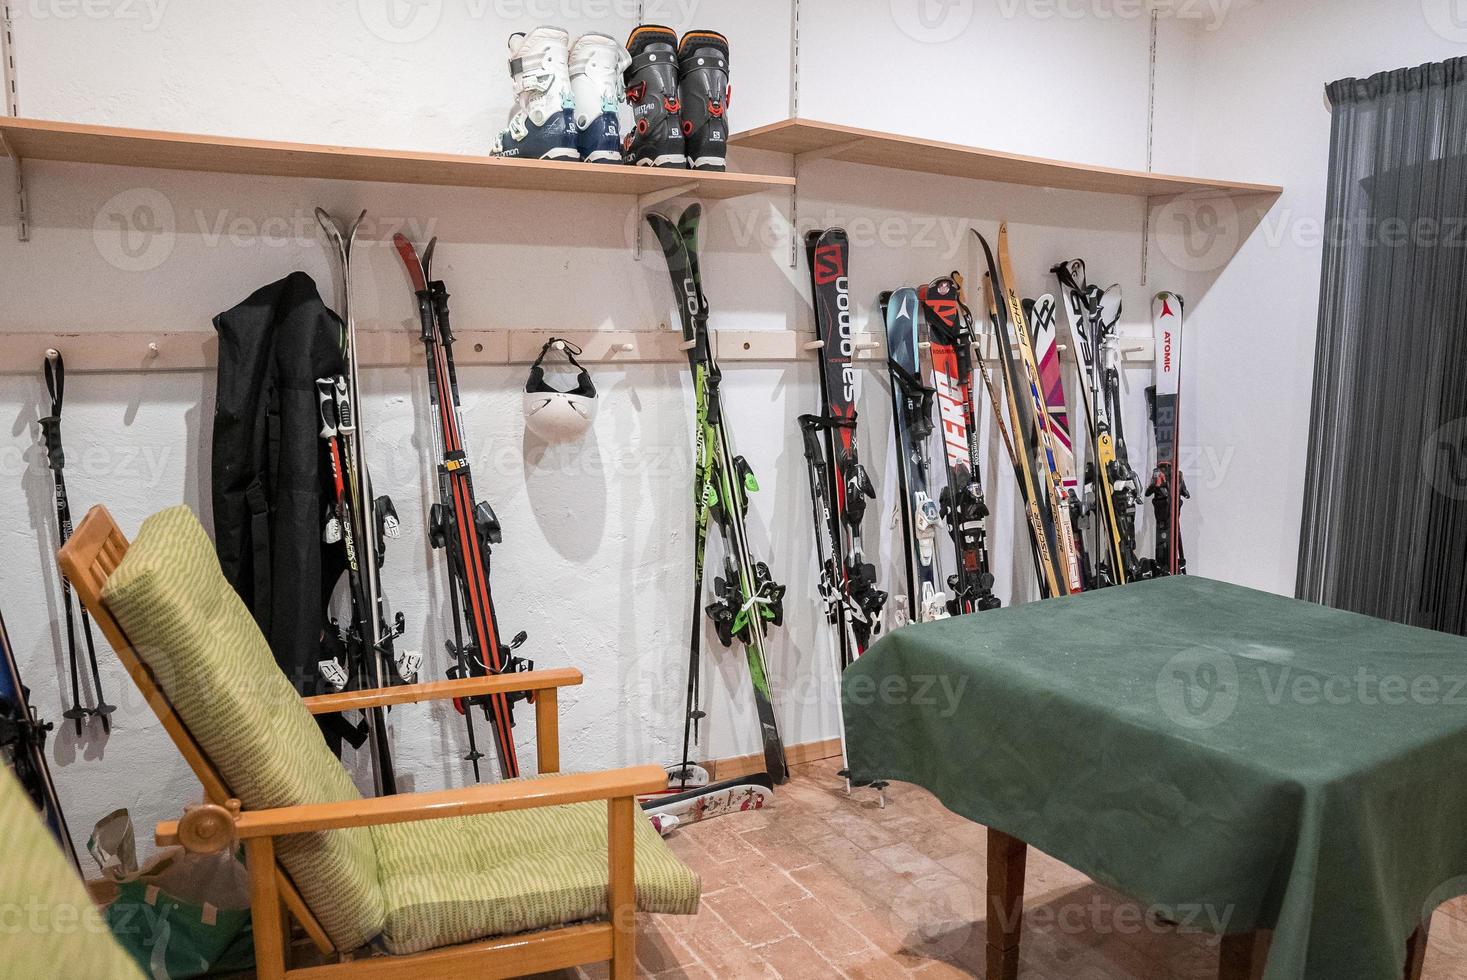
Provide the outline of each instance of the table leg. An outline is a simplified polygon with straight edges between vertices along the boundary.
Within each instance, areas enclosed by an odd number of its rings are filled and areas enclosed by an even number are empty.
[[[1225,935],[1221,939],[1218,980],[1257,980],[1262,977],[1268,950],[1268,936],[1263,930],[1251,932]]]
[[[987,834],[987,980],[1017,980],[1019,959],[1027,849],[1026,843],[989,827]]]
[[[1408,940],[1407,947],[1407,955],[1404,973],[1405,980],[1420,980],[1423,970],[1429,933],[1430,917],[1422,921],[1417,929]]]

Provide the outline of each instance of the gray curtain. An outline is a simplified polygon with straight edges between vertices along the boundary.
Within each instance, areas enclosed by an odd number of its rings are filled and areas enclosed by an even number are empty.
[[[1409,624],[1467,634],[1467,157],[1467,57],[1449,61],[1334,82],[1327,87],[1332,120],[1323,265],[1309,447],[1296,592],[1302,598]]]

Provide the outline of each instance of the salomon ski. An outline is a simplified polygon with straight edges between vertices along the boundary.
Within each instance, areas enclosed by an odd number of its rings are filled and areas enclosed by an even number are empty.
[[[694,475],[695,511],[695,588],[685,737],[684,762],[690,761],[690,739],[697,741],[697,723],[704,715],[700,706],[698,680],[702,632],[696,610],[701,601],[704,545],[708,523],[718,524],[725,546],[724,576],[714,577],[715,600],[707,608],[721,642],[729,647],[736,637],[744,644],[759,724],[767,773],[776,786],[788,778],[784,750],[773,708],[765,646],[767,628],[782,624],[784,587],[775,583],[766,564],[753,559],[744,526],[750,493],[759,488],[746,459],[735,455],[722,412],[719,371],[708,328],[709,306],[700,281],[696,240],[702,208],[696,202],[686,209],[677,223],[654,211],[645,215],[661,244],[678,301],[683,335],[694,383],[696,418]]]
[[[29,703],[27,688],[22,683],[14,650],[3,619],[0,615],[0,762],[9,765],[80,874],[81,869],[46,759],[45,742],[52,725],[39,719]]]
[[[934,430],[933,413],[936,390],[931,383],[930,341],[925,319],[921,314],[917,291],[909,287],[882,294],[880,301],[885,326],[893,408],[894,435],[898,458],[899,512],[902,518],[907,587],[906,610],[914,621],[927,622],[948,616],[937,541],[941,512],[932,494],[932,466],[929,440]]]
[[[1152,574],[1185,574],[1186,562],[1179,522],[1181,502],[1190,496],[1180,467],[1179,450],[1180,389],[1184,301],[1177,293],[1159,292],[1153,300],[1152,313],[1155,348],[1155,385],[1147,389],[1148,408],[1153,424],[1157,461],[1151,482],[1145,492],[1152,503],[1155,521],[1155,556],[1148,568]]]
[[[973,335],[971,314],[962,301],[960,285],[955,275],[940,278],[917,291],[929,333],[932,383],[935,390],[948,480],[939,497],[939,512],[946,522],[955,551],[956,570],[948,579],[949,593],[948,612],[957,615],[996,608],[1001,604],[992,591],[993,581],[986,540],[988,511],[980,476],[981,447],[978,440],[975,408],[971,388]]]
[[[876,588],[874,565],[865,560],[862,542],[862,523],[868,499],[876,497],[873,485],[858,458],[856,438],[855,376],[848,263],[849,245],[843,228],[811,232],[806,239],[821,363],[820,384],[824,414],[799,417],[816,519],[816,538],[821,540],[821,589],[830,621],[837,625],[842,670],[863,653],[879,627],[879,614],[888,594]]]
[[[509,644],[503,644],[490,590],[491,546],[502,542],[500,523],[489,503],[476,499],[465,445],[449,315],[448,294],[444,281],[431,279],[431,265],[436,239],[429,242],[420,259],[413,244],[399,232],[393,241],[409,276],[417,306],[421,339],[426,359],[439,498],[430,508],[428,535],[432,549],[444,548],[448,563],[454,639],[449,652],[453,662],[447,674],[452,678],[498,674],[532,669],[532,663],[512,654],[527,638],[522,631]],[[464,714],[469,750],[466,760],[472,763],[476,781],[481,777],[472,709],[481,707],[492,729],[502,779],[517,778],[520,772],[513,735],[513,704],[527,695],[517,692],[456,700],[455,707]],[[468,641],[464,635],[465,619],[468,627]]]
[[[51,349],[46,352],[43,368],[50,401],[50,414],[38,420],[48,465],[53,475],[58,544],[64,546],[72,534],[73,524],[64,472],[65,459],[61,438],[61,418],[65,389],[65,370],[63,357],[59,351]],[[83,605],[79,609],[95,703],[91,708],[82,704],[78,648],[74,621],[72,589],[68,580],[62,575],[61,579],[72,705],[63,712],[63,717],[73,722],[77,735],[82,735],[85,718],[98,717],[105,732],[110,733],[110,717],[116,707],[107,703],[103,694],[92,626],[88,612]]]

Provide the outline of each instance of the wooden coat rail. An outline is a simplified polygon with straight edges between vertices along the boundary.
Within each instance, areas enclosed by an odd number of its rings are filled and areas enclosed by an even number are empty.
[[[217,341],[214,333],[201,331],[168,332],[0,333],[0,374],[38,374],[47,349],[61,350],[70,373],[136,373],[212,371],[217,363]],[[562,331],[462,330],[456,331],[454,353],[458,367],[530,364],[552,336],[566,339],[583,349],[582,363],[601,365],[686,362],[680,333],[669,331]],[[715,330],[716,355],[720,363],[814,361],[816,341],[812,332],[781,330]],[[398,332],[359,330],[360,362],[366,368],[417,366],[423,357],[417,332],[405,328]],[[885,367],[884,346],[872,334],[856,334],[856,358],[872,368]],[[1151,362],[1153,346],[1151,337],[1122,335],[1121,344],[1125,361]],[[995,357],[992,338],[984,337],[984,356]]]

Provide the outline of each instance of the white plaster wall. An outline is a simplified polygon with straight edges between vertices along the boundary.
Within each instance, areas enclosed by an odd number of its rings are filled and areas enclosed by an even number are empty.
[[[1204,32],[1193,63],[1195,100],[1195,169],[1280,183],[1286,188],[1278,203],[1224,265],[1226,247],[1208,247],[1208,235],[1196,233],[1192,251],[1171,251],[1171,257],[1202,267],[1191,278],[1186,360],[1184,444],[1198,460],[1222,461],[1193,468],[1208,475],[1192,481],[1188,543],[1198,573],[1287,594],[1293,594],[1308,441],[1330,124],[1322,90],[1328,82],[1467,54],[1467,25],[1451,0],[1340,0],[1326,4],[1297,0],[1274,0],[1232,7],[1215,31]],[[1224,228],[1250,225],[1225,217]]]
[[[334,274],[310,213],[318,203],[341,215],[366,207],[375,219],[356,271],[359,329],[411,331],[414,313],[398,261],[381,242],[401,226],[419,241],[434,233],[460,327],[504,329],[655,329],[676,321],[660,257],[630,258],[631,200],[28,164],[34,240],[16,243],[13,211],[0,206],[0,330],[197,330],[259,285],[301,267],[334,296]],[[543,20],[625,36],[636,14],[623,0],[510,0],[399,5],[408,18],[384,28],[383,2],[136,5],[93,19],[56,0],[14,4],[22,115],[319,142],[481,152],[508,110],[503,36]],[[504,628],[531,633],[524,652],[541,664],[579,666],[587,684],[562,696],[566,767],[587,769],[677,757],[690,609],[689,394],[684,372],[671,365],[597,369],[603,411],[586,443],[546,452],[524,437],[518,406],[519,368],[470,368],[461,377],[478,491],[495,505],[505,528],[492,579]],[[1052,15],[1027,6],[804,0],[800,113],[811,117],[1120,166],[1145,166],[1148,25],[1137,17]],[[824,162],[801,174],[800,228],[843,223],[853,234],[853,291],[872,330],[876,292],[961,268],[977,283],[968,225],[993,233],[1007,217],[1024,291],[1051,290],[1050,264],[1081,253],[1097,278],[1126,287],[1126,329],[1147,332],[1139,231],[1146,215],[1139,199],[1029,190]],[[787,744],[834,736],[832,646],[815,601],[815,549],[795,415],[817,408],[814,363],[726,366],[727,405],[735,440],[764,484],[749,520],[755,547],[789,588],[786,623],[769,648],[780,718]],[[213,385],[209,376],[75,375],[68,389],[66,432],[75,507],[105,501],[129,532],[151,511],[183,500],[205,516]],[[40,710],[58,717],[62,681],[48,476],[33,445],[43,389],[38,373],[4,376],[0,473],[25,492],[0,495],[0,595]],[[429,461],[421,368],[366,371],[364,415],[376,484],[395,497],[406,531],[387,559],[385,585],[435,674],[443,668],[443,578],[421,535]],[[124,703],[111,739],[59,729],[51,751],[78,839],[110,808],[129,806],[143,831],[197,793],[190,774],[104,650],[107,692]],[[788,269],[783,195],[715,204],[706,219],[705,272],[715,328],[782,329],[808,327],[807,271]],[[647,0],[648,18],[725,30],[733,43],[735,129],[788,115],[788,3]],[[1160,27],[1157,167],[1183,169],[1191,162],[1190,66],[1206,36],[1197,25],[1167,20]],[[417,789],[462,783],[460,721],[448,711],[414,707],[392,712],[400,770]],[[707,756],[755,752],[758,744],[743,661],[706,633]],[[888,584],[896,582],[885,371],[864,375],[862,452],[882,491],[868,522]],[[1034,594],[1011,484],[996,441],[988,454],[993,549],[1002,597],[1024,601]],[[1140,395],[1150,371],[1128,371],[1133,460],[1141,471],[1149,443]],[[745,169],[788,167],[788,159],[747,155]]]

